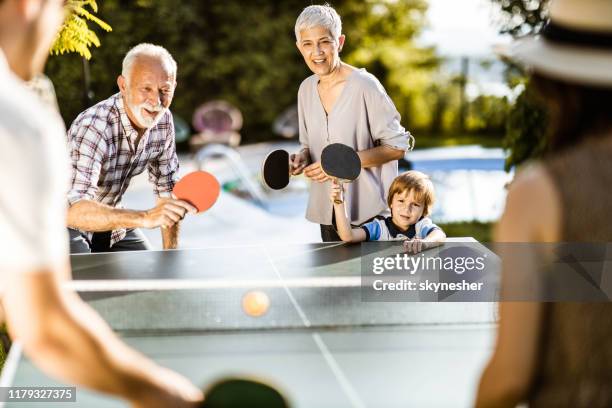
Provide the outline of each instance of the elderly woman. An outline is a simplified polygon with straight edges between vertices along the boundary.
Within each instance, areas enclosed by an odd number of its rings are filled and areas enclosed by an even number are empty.
[[[497,230],[497,240],[501,242],[583,242],[612,243],[612,165],[612,2],[597,0],[558,0],[550,5],[551,22],[543,29],[540,37],[524,39],[513,48],[513,55],[534,70],[533,82],[548,107],[550,120],[549,133],[550,152],[545,159],[521,171],[510,188],[505,211]],[[500,304],[500,323],[495,351],[482,377],[476,407],[514,407],[521,402],[529,402],[529,407],[612,407],[612,302],[566,303],[505,302]],[[503,261],[502,291],[516,285],[517,275],[524,271],[532,280],[523,289],[540,281],[545,293],[553,287],[536,265],[543,258],[524,257],[506,257]],[[610,279],[609,272],[600,279],[602,283]],[[562,271],[556,267],[553,272]]]
[[[339,55],[345,42],[345,36],[341,34],[341,20],[336,11],[328,6],[315,5],[305,8],[298,18],[295,25],[296,45],[313,74],[302,82],[298,92],[299,136],[302,147],[299,153],[292,155],[293,175],[304,173],[312,181],[306,219],[321,225],[321,235],[324,242],[340,240],[335,229],[332,204],[329,199],[330,179],[323,171],[319,163],[322,149],[330,143],[342,143],[355,149],[360,156],[362,168],[361,176],[354,182],[345,186],[345,201],[349,219],[353,225],[360,225],[378,215],[387,211],[386,196],[391,183],[398,173],[397,160],[403,157],[412,137],[400,124],[400,116],[391,100],[378,80],[364,69],[359,69],[342,62]]]

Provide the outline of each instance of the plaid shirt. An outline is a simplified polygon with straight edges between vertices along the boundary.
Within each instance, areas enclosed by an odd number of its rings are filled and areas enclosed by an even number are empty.
[[[118,93],[102,101],[81,113],[72,124],[67,134],[67,141],[72,163],[71,187],[67,197],[70,205],[84,199],[100,202],[111,206],[120,208],[121,199],[133,177],[143,172],[147,168],[150,182],[154,185],[154,190],[157,196],[169,196],[177,180],[179,165],[176,152],[173,120],[170,111],[166,112],[155,127],[145,132],[136,147],[137,132],[132,126],[125,110],[122,95]],[[123,239],[126,234],[125,228],[111,232],[111,245]],[[91,241],[93,233],[83,231]]]

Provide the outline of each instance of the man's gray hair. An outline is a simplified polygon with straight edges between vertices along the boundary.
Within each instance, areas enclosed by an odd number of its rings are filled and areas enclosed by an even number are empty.
[[[168,51],[164,47],[148,43],[142,43],[131,48],[123,59],[122,68],[122,76],[128,80],[129,80],[133,65],[136,59],[140,56],[144,56],[155,57],[169,64],[170,72],[176,80],[177,68],[177,63]]]
[[[327,3],[323,5],[312,5],[307,7],[302,11],[297,20],[295,26],[295,35],[298,42],[300,41],[300,31],[307,29],[311,29],[319,26],[328,30],[335,41],[340,37],[342,29],[341,19],[336,10]]]

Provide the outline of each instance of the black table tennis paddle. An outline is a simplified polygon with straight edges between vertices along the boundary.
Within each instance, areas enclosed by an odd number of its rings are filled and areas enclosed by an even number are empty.
[[[258,380],[242,378],[229,378],[217,382],[211,385],[204,393],[205,397],[204,402],[199,406],[203,408],[289,408],[290,406],[287,400],[280,391],[270,385]]]
[[[324,172],[329,176],[335,179],[340,185],[340,198],[335,200],[335,203],[339,204],[343,202],[343,192],[342,183],[347,182],[351,182],[358,178],[361,171],[361,162],[359,157],[354,149],[346,145],[339,143],[333,143],[324,148],[321,155],[321,166]]]
[[[271,189],[278,190],[285,188],[289,184],[290,176],[290,157],[288,152],[284,150],[274,150],[267,155],[262,166],[262,174],[264,183]]]

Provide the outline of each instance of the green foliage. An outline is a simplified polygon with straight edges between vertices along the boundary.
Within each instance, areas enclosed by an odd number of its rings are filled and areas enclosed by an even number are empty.
[[[5,347],[4,341],[0,341],[0,372],[2,371],[8,355],[7,350]],[[7,330],[6,325],[7,324],[4,323],[0,324],[0,334],[5,337],[9,337],[7,335]]]
[[[510,108],[510,103],[507,98],[491,95],[479,95],[472,100],[466,102],[465,128],[461,128],[460,116],[461,112],[461,74],[453,77],[445,77],[438,74],[433,80],[423,94],[429,116],[428,123],[425,133],[436,135],[447,138],[453,138],[457,135],[467,133],[475,135],[488,135],[499,140],[492,142],[497,145],[501,145],[501,137],[504,133],[507,119]],[[421,139],[417,142],[421,146]]]
[[[500,33],[509,34],[515,37],[536,33],[541,29],[548,16],[547,9],[549,0],[490,0],[499,7],[500,17],[498,24],[500,27]]]
[[[508,66],[506,78],[508,83],[512,87],[523,86],[523,91],[517,97],[508,117],[504,142],[504,146],[510,153],[506,163],[507,170],[530,159],[540,158],[547,148],[546,130],[547,126],[547,116],[545,108],[536,96],[534,90],[524,72],[518,66],[507,60]],[[546,20],[548,0],[490,0],[499,6],[503,16],[500,22],[500,32],[511,34],[515,37],[539,32]]]
[[[244,116],[243,141],[248,142],[271,139],[271,124],[283,110],[296,103],[297,90],[302,80],[311,74],[295,46],[294,25],[298,14],[312,1],[304,0],[233,2],[211,0],[204,2],[193,0],[178,2],[168,0],[125,2],[118,0],[105,0],[101,5],[99,17],[113,27],[113,32],[104,35],[104,46],[96,50],[90,62],[92,88],[97,102],[117,92],[116,77],[120,74],[122,58],[131,47],[141,42],[150,42],[165,46],[178,62],[178,85],[172,105],[172,111],[190,121],[193,112],[201,103],[214,99],[225,99],[239,108]],[[423,28],[426,2],[422,0],[382,0],[370,1],[340,0],[333,3],[343,19],[343,29],[348,39],[342,53],[343,60],[367,69],[379,78],[396,104],[408,128],[427,122],[428,107],[419,91],[429,85],[436,60],[433,50],[417,48],[411,39]],[[79,58],[68,56],[60,58],[50,58],[46,74],[54,81],[63,117],[68,124],[86,107],[82,105],[82,64]]]
[[[466,127],[473,132],[478,133],[503,134],[505,130],[509,111],[509,103],[507,98],[490,95],[478,95],[470,104],[470,108],[466,122]]]
[[[426,128],[431,120],[430,107],[424,91],[432,85],[434,70],[438,68],[440,62],[433,48],[422,48],[415,45],[413,39],[420,34],[426,23],[427,2],[422,0],[413,0],[395,1],[388,0],[382,1],[348,2],[339,10],[346,16],[345,21],[351,24],[346,24],[347,46],[343,54],[346,61],[356,66],[365,67],[381,81],[394,101],[403,119],[403,124],[410,129],[419,128]]]
[[[436,134],[441,134],[446,127],[445,124],[445,115],[449,110],[448,108],[454,104],[457,105],[459,99],[457,93],[451,92],[453,88],[447,85],[449,84],[443,84],[439,81],[434,81],[425,91],[424,95],[430,108],[431,115],[429,122],[429,133]],[[457,95],[453,98],[453,94]],[[455,119],[451,119],[452,122]]]
[[[267,131],[276,114],[294,102],[298,87],[306,72],[295,47],[292,28],[299,5],[273,2],[250,2],[246,3],[215,1],[182,1],[178,7],[177,2],[169,0],[129,2],[106,0],[98,15],[115,29],[106,36],[104,46],[96,50],[90,64],[94,100],[99,101],[117,92],[116,79],[120,73],[122,59],[130,48],[141,42],[149,42],[162,45],[170,51],[178,63],[178,85],[172,107],[173,111],[188,120],[197,106],[206,101],[219,98],[227,100],[241,109],[245,118],[245,138],[249,139],[249,133],[263,128]],[[57,92],[63,117],[68,124],[86,107],[81,104],[81,62],[75,59],[52,59],[48,63],[48,74],[57,85]]]
[[[7,356],[7,354],[5,350],[4,351],[4,346],[0,344],[0,372],[1,372],[6,360]]]
[[[547,113],[539,101],[532,86],[527,81],[524,91],[520,94],[511,110],[507,123],[506,134],[504,141],[504,146],[510,153],[506,161],[506,171],[512,167],[520,164],[530,159],[541,157],[544,153],[547,147],[546,131],[547,127]]]
[[[234,2],[185,0],[179,4],[170,0],[139,0],[135,2],[104,0],[98,13],[94,1],[72,2],[82,8],[91,7],[101,20],[113,27],[113,31],[104,35],[104,46],[96,49],[90,61],[91,85],[95,102],[104,99],[117,91],[116,78],[120,73],[122,58],[131,47],[144,41],[166,46],[178,62],[178,85],[172,105],[173,112],[190,121],[193,112],[201,103],[214,99],[224,99],[237,106],[244,115],[243,141],[248,143],[272,138],[271,125],[275,118],[288,107],[296,103],[297,90],[302,80],[311,74],[295,46],[294,29],[295,20],[303,8],[312,3],[308,0]],[[413,40],[426,26],[426,0],[338,0],[333,4],[343,18],[343,31],[347,38],[342,54],[342,60],[359,67],[364,67],[381,81],[402,116],[402,123],[417,136],[424,133],[456,135],[460,105],[459,88],[456,78],[443,77],[438,72],[441,61],[433,48],[418,47]],[[62,115],[68,124],[83,110],[82,61],[76,54],[49,59],[46,73],[54,81]],[[466,131],[484,133],[497,132],[502,100],[484,99],[476,101],[475,109],[468,110]],[[88,16],[75,13],[70,15],[84,25]],[[482,106],[486,113],[476,112]]]
[[[99,39],[94,31],[89,28],[87,22],[90,21],[96,24],[105,31],[110,31],[112,27],[86,9],[88,5],[94,13],[98,11],[96,0],[69,0],[67,3],[67,17],[54,43],[51,48],[50,53],[56,55],[71,52],[75,52],[87,59],[91,59],[91,54],[90,49],[92,46],[99,47],[100,43]]]

